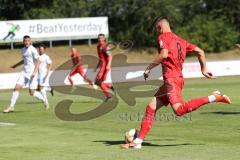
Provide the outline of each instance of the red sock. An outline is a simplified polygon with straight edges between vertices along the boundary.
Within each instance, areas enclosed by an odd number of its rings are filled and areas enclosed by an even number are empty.
[[[90,84],[88,85],[93,85],[93,83],[89,78],[85,77],[83,78]]]
[[[101,83],[100,87],[106,97],[111,97],[109,91],[108,92],[109,88],[108,84],[104,83]]]
[[[140,133],[139,134],[137,138],[139,138],[143,140],[151,128],[154,121],[155,116],[156,112],[156,111],[151,108],[149,107],[151,106],[147,106],[146,108],[146,112],[142,120]]]
[[[73,81],[70,76],[68,78],[71,85],[72,87],[73,85]]]
[[[181,116],[185,114],[193,111],[206,104],[209,103],[209,100],[207,96],[206,97],[194,99],[193,100],[189,100],[189,101],[185,103],[180,106],[179,107],[175,112],[178,116]]]
[[[111,83],[106,83],[108,90],[111,89],[112,85]]]

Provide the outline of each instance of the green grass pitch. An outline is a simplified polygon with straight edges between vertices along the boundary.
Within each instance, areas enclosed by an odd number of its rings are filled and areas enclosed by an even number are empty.
[[[56,92],[54,98],[49,95],[49,99],[51,107],[50,111],[45,111],[42,104],[28,95],[27,89],[20,91],[20,97],[17,103],[15,113],[7,114],[0,113],[0,160],[7,160],[74,160],[78,159],[85,160],[97,159],[102,160],[144,159],[159,160],[231,160],[236,160],[240,158],[240,76],[234,77],[221,77],[215,80],[201,79],[186,79],[183,93],[185,101],[191,98],[205,96],[217,89],[227,94],[232,98],[232,105],[214,104],[209,104],[192,113],[182,118],[177,118],[173,116],[173,112],[170,107],[164,107],[159,111],[159,115],[146,139],[142,149],[140,150],[122,150],[118,147],[123,141],[124,132],[135,127],[140,127],[140,122],[136,113],[143,114],[147,103],[150,98],[138,98],[136,106],[130,107],[120,99],[117,108],[111,112],[105,115],[93,120],[82,122],[68,122],[60,120],[55,116],[53,107],[62,99],[67,97],[74,100],[73,107],[70,109],[74,112],[83,112],[91,109],[101,101],[80,96],[64,95]],[[11,91],[0,91],[0,109],[3,110],[9,103]],[[5,123],[13,123],[17,125],[5,125]]]

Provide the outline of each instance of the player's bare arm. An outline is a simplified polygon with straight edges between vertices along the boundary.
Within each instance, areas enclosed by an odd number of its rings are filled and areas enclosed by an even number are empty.
[[[22,60],[17,63],[11,66],[11,68],[15,69],[17,67],[24,64],[24,61]]]
[[[109,55],[109,60],[107,65],[106,68],[106,69],[110,69],[112,61],[112,57],[110,56]]]
[[[146,80],[148,77],[150,73],[151,69],[152,69],[160,64],[163,60],[164,59],[168,57],[168,49],[161,49],[160,53],[157,53],[157,54],[153,62],[150,64],[149,65],[146,69],[144,73],[144,79]]]
[[[212,74],[212,73],[207,70],[206,61],[205,55],[204,51],[200,48],[199,47],[195,47],[194,51],[198,54],[198,59],[201,67],[201,71],[204,76],[211,79],[215,78]]]
[[[46,76],[47,77],[49,73],[52,68],[52,63],[51,63],[47,65],[47,69]]]

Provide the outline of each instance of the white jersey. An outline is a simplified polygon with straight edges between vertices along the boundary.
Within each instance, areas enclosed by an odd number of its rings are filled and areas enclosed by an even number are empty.
[[[51,64],[52,62],[52,61],[48,55],[46,54],[42,54],[42,56],[41,54],[39,59],[40,61],[40,65],[38,71],[39,77],[41,78],[45,77],[47,72],[47,68],[48,64]]]
[[[35,62],[39,57],[39,55],[37,49],[31,45],[27,48],[24,47],[22,50],[22,56],[24,63],[23,71],[21,72],[23,72],[25,77],[29,79],[30,79],[30,77],[34,70],[35,66]]]

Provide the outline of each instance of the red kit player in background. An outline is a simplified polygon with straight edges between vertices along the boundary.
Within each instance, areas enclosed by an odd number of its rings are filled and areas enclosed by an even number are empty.
[[[98,64],[95,70],[95,71],[99,68],[100,68],[98,74],[97,73],[95,84],[99,86],[100,86],[101,89],[106,97],[106,101],[111,98],[111,94],[109,93],[109,89],[112,89],[114,92],[114,89],[112,85],[108,83],[104,82],[105,81],[110,70],[112,59],[109,46],[108,45],[106,42],[105,35],[103,34],[99,34],[98,37],[98,42],[97,49],[99,60]]]
[[[199,62],[201,67],[201,71],[204,76],[211,79],[214,78],[210,72],[207,69],[204,51],[195,45],[190,43],[174,34],[171,30],[168,20],[165,18],[158,18],[155,24],[156,29],[158,33],[158,53],[156,57],[152,63],[145,69],[144,75],[145,81],[148,77],[151,69],[155,67],[161,63],[162,67],[164,83],[157,92],[147,105],[145,114],[142,120],[141,127],[140,131],[137,137],[133,142],[126,144],[121,145],[121,148],[127,149],[130,148],[141,148],[141,145],[145,137],[151,128],[153,123],[156,112],[159,109],[163,106],[167,106],[169,104],[177,116],[182,116],[185,114],[193,111],[208,103],[219,102],[230,104],[231,102],[229,98],[225,95],[223,95],[218,91],[213,92],[211,95],[200,98],[193,99],[186,102],[183,101],[182,90],[184,85],[184,81],[182,73],[182,68],[185,57],[187,52],[194,52],[197,54]]]
[[[71,85],[71,86],[75,85],[73,83],[72,76],[74,76],[76,74],[80,74],[89,84],[89,85],[93,86],[93,82],[88,78],[86,76],[84,71],[83,64],[81,62],[81,58],[80,54],[76,48],[71,48],[71,56],[70,54],[73,64],[73,66],[71,70],[70,74],[68,78]]]

